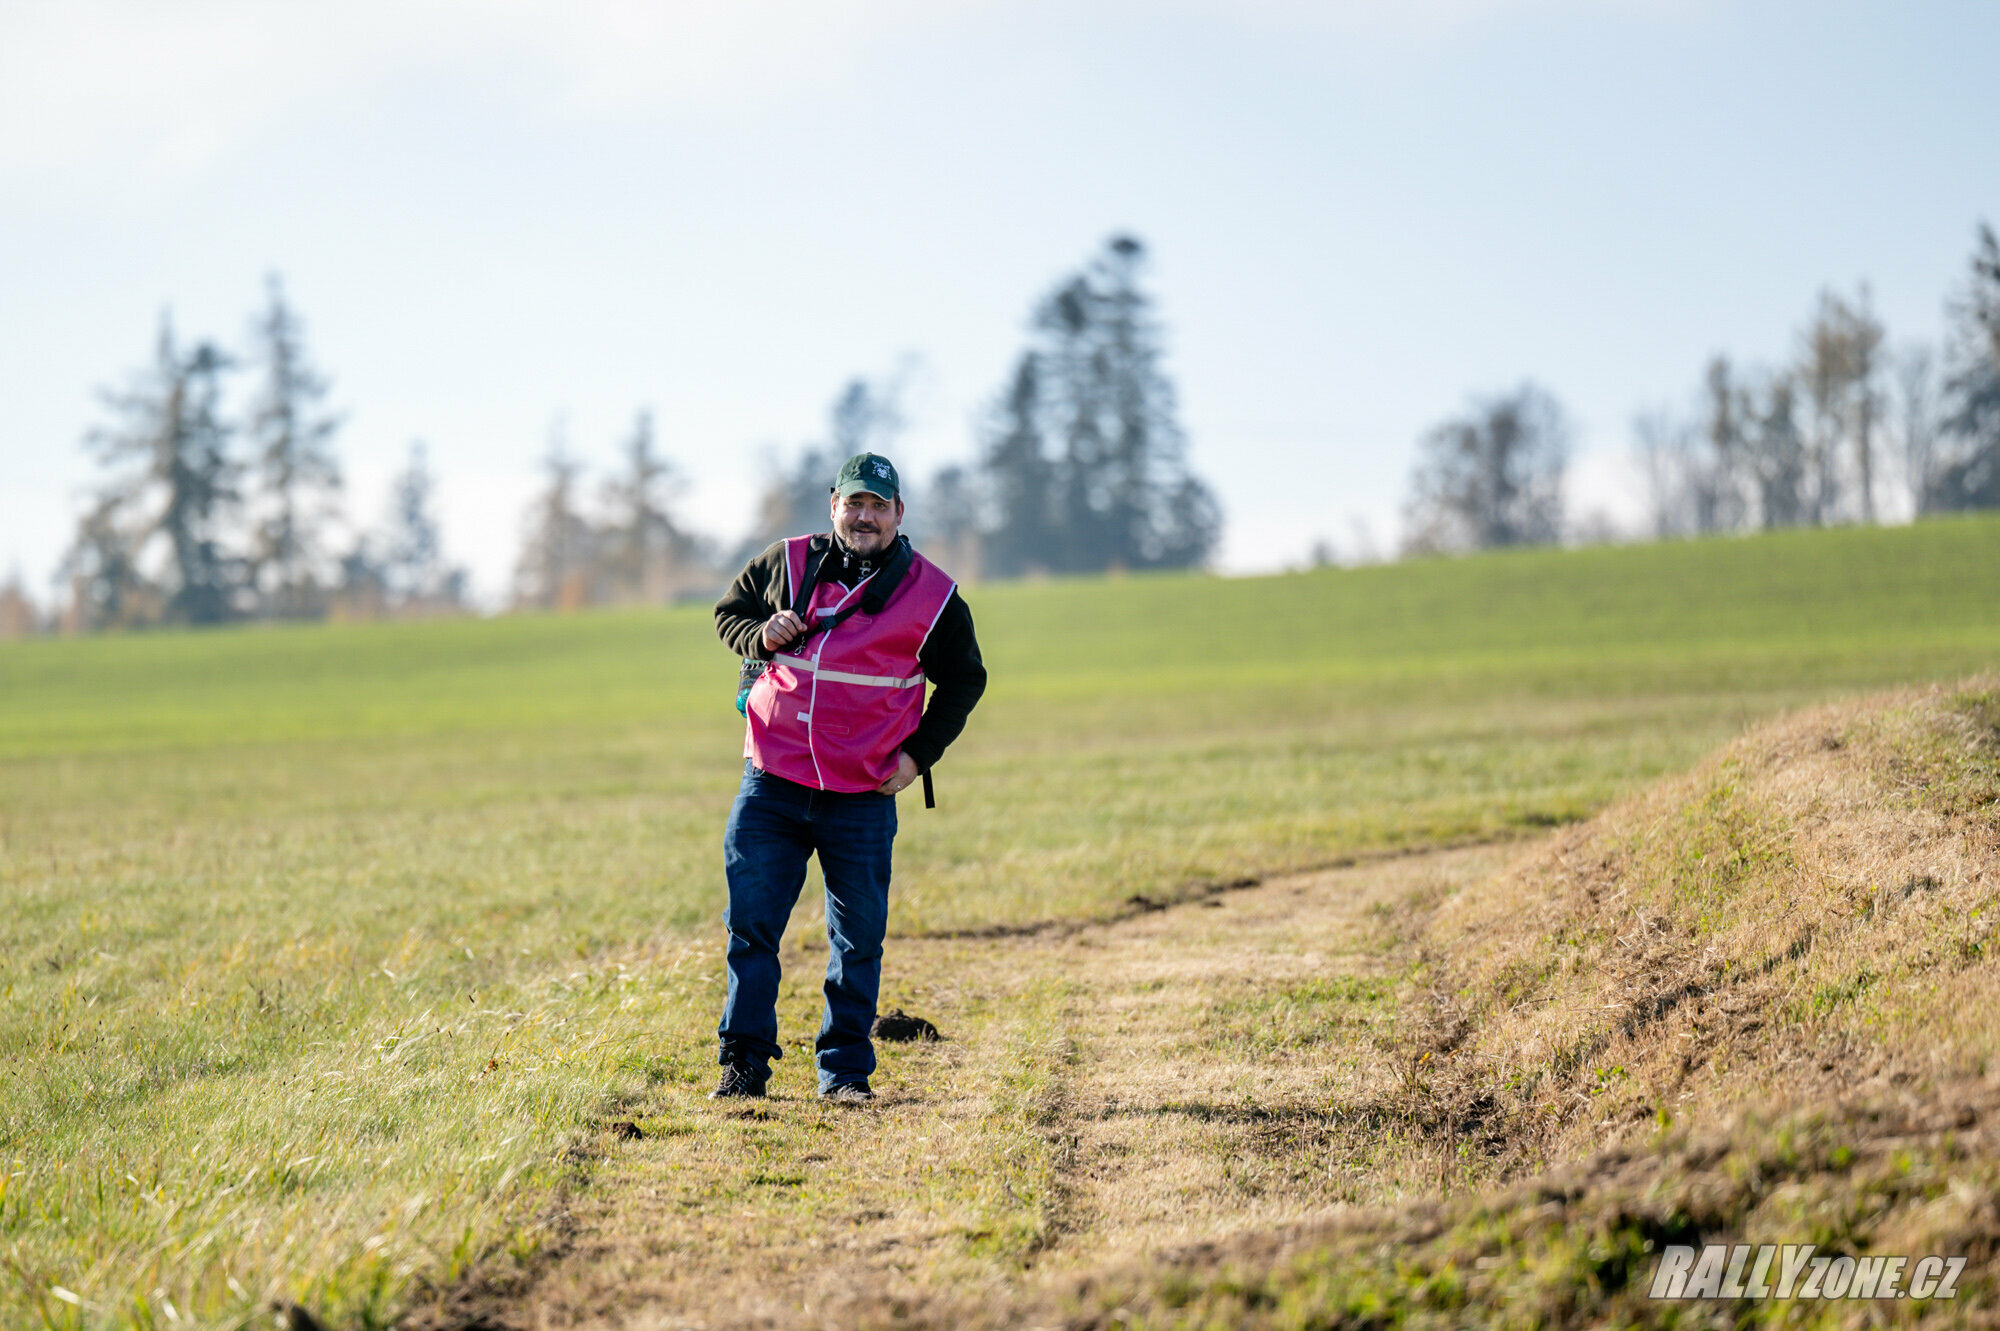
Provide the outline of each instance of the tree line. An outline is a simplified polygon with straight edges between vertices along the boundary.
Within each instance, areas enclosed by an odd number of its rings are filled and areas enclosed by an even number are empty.
[[[308,356],[302,320],[275,275],[241,345],[180,338],[169,315],[162,315],[151,360],[122,387],[99,393],[106,418],[84,441],[101,470],[56,576],[61,625],[70,630],[441,613],[467,608],[467,574],[446,559],[428,450],[416,441],[392,483],[383,521],[365,528],[349,520],[338,442],[346,417],[329,405],[331,383]],[[1144,245],[1121,235],[1032,307],[1029,340],[978,433],[975,459],[912,481],[910,532],[971,577],[1195,566],[1207,561],[1220,534],[1220,511],[1209,488],[1188,469],[1172,384],[1162,367],[1161,324],[1140,281]],[[829,481],[846,455],[893,449],[903,427],[908,365],[885,377],[852,379],[832,402],[825,433],[767,475],[750,533],[734,546],[688,528],[671,509],[677,466],[660,448],[650,414],[640,410],[617,445],[618,464],[591,486],[558,421],[539,467],[542,479],[525,514],[507,603],[522,610],[668,601],[712,594],[750,553],[783,535],[824,528]],[[15,579],[0,592],[0,631],[10,636],[44,626]]]
[[[453,612],[467,607],[467,575],[445,557],[428,450],[414,441],[378,524],[364,528],[347,520],[330,382],[306,353],[303,323],[275,276],[241,346],[182,341],[163,315],[150,363],[100,399],[107,418],[84,441],[103,469],[57,574],[68,629]],[[1948,299],[1943,343],[1892,349],[1867,293],[1823,292],[1785,362],[1757,367],[1714,356],[1686,407],[1651,410],[1635,420],[1635,457],[1647,488],[1649,536],[1662,538],[2000,507],[2000,239],[1980,225],[1964,284]],[[1030,305],[1026,341],[977,423],[972,458],[906,481],[910,535],[966,578],[1202,567],[1215,552],[1223,520],[1213,491],[1189,466],[1156,305],[1141,281],[1147,252],[1138,238],[1117,235]],[[824,527],[829,480],[846,455],[893,450],[904,427],[908,364],[882,377],[851,379],[831,402],[823,434],[770,468],[748,534],[734,546],[686,527],[671,510],[677,466],[661,451],[649,413],[636,412],[612,470],[591,489],[560,425],[552,430],[539,487],[524,517],[509,603],[522,610],[668,601],[711,594],[749,555],[779,537]],[[1537,384],[1474,399],[1420,436],[1405,509],[1404,553],[1427,554],[1608,536],[1571,521],[1562,495],[1573,430],[1559,400]],[[11,637],[43,624],[15,580],[0,590],[0,633]]]
[[[1189,467],[1173,384],[1163,368],[1163,328],[1141,280],[1146,248],[1135,237],[1117,236],[1031,307],[1028,342],[983,416],[972,462],[947,464],[926,479],[904,475],[910,535],[965,578],[1197,567],[1207,563],[1221,535],[1221,513],[1212,491]],[[823,434],[773,466],[760,491],[749,533],[730,547],[677,525],[664,500],[673,467],[654,454],[650,421],[641,415],[621,450],[621,468],[604,479],[594,511],[581,503],[581,474],[559,434],[551,442],[514,577],[515,604],[554,609],[707,591],[773,540],[826,527],[831,482],[843,459],[863,450],[892,453],[906,423],[904,402],[913,367],[907,363],[882,376],[852,378],[832,399]]]
[[[1852,298],[1827,290],[1798,335],[1795,357],[1780,366],[1741,367],[1724,354],[1710,359],[1690,410],[1651,412],[1638,423],[1639,453],[1648,482],[1652,531],[1660,536],[1878,520],[1889,506],[1918,516],[2000,506],[2000,244],[1990,226],[1980,226],[1964,286],[1948,300],[1942,349],[1918,342],[1893,353],[1865,286]]]
[[[1825,290],[1797,335],[1794,354],[1782,364],[1746,367],[1719,353],[1709,361],[1687,407],[1649,410],[1634,422],[1635,456],[1648,494],[1648,535],[1655,538],[1876,521],[1890,513],[1923,515],[2000,507],[2000,240],[1982,223],[1962,286],[1948,298],[1942,349],[1918,343],[1893,352],[1865,285],[1852,297]],[[1567,524],[1562,493],[1572,428],[1555,397],[1532,383],[1476,401],[1422,436],[1406,509],[1405,551],[1416,554],[1534,544],[1599,534]]]
[[[305,348],[303,324],[274,275],[242,348],[231,350],[212,338],[183,344],[169,315],[162,315],[151,361],[122,387],[99,393],[108,419],[88,432],[84,443],[103,469],[57,572],[65,626],[76,631],[167,624],[205,625],[252,618],[293,620],[461,606],[466,575],[443,561],[433,495],[434,483],[421,442],[395,480],[388,519],[377,529],[351,530],[342,518],[343,474],[334,445],[344,418],[327,404],[331,383],[314,366]],[[244,374],[251,380],[240,403],[230,390]]]

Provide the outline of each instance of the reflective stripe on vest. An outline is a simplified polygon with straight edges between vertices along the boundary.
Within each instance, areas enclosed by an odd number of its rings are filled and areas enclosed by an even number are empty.
[[[818,669],[814,661],[792,658],[783,662],[791,669],[813,673],[822,680],[867,686],[899,689],[920,686],[927,682],[925,676],[920,673],[911,677],[869,676],[829,669]]]

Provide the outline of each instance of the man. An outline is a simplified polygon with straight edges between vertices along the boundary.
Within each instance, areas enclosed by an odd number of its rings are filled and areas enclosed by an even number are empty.
[[[767,663],[746,697],[745,774],[724,835],[728,904],[727,992],[719,1030],[722,1073],[714,1097],[763,1097],[772,1059],[783,1057],[774,1012],[780,977],[779,944],[814,853],[821,863],[829,953],[824,984],[825,1011],[815,1045],[819,1094],[840,1102],[868,1102],[875,1059],[870,1034],[876,1012],[896,818],[895,796],[931,769],[962,729],[987,682],[969,610],[949,576],[918,554],[898,532],[905,512],[895,469],[886,458],[863,452],[841,466],[831,496],[832,534],[780,540],[750,562],[715,608],[718,635],[740,657]]]

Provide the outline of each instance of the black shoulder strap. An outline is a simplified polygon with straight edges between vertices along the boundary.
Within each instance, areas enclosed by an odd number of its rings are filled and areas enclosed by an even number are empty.
[[[793,613],[802,619],[806,618],[822,566],[832,546],[831,538],[824,535],[816,535],[810,538],[803,576],[799,586],[795,588],[792,607]]]
[[[872,578],[863,594],[862,600],[864,613],[872,615],[879,614],[893,595],[911,566],[913,554],[908,538],[899,536],[897,544],[888,561]]]
[[[793,650],[812,636],[837,626],[858,611],[872,615],[880,613],[894,593],[911,565],[913,553],[907,538],[901,536],[887,563],[871,577],[862,596],[835,615],[814,619],[808,615],[812,592],[825,559],[830,557],[831,539],[815,536],[808,556],[806,572],[799,595],[795,601],[794,613],[808,622],[805,635],[794,643]]]

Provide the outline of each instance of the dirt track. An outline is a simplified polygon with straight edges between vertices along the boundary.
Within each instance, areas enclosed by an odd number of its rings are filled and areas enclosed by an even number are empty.
[[[769,1103],[741,1109],[708,1102],[694,1086],[661,1087],[658,1102],[631,1107],[648,1135],[628,1142],[605,1133],[603,1160],[554,1223],[558,1254],[521,1287],[469,1286],[418,1317],[416,1325],[633,1328],[846,1325],[884,1320],[949,1322],[976,1310],[992,1313],[1096,1264],[1401,1197],[1436,1178],[1423,1153],[1385,1145],[1362,1109],[1393,1091],[1398,1058],[1387,907],[1492,869],[1504,848],[1434,853],[1267,882],[1090,928],[985,939],[892,939],[888,983],[947,1032],[946,1042],[886,1050],[875,1106],[835,1110],[811,1099],[804,1059],[783,1061]],[[824,956],[803,916],[788,939],[787,975],[810,980]],[[817,1002],[806,983],[783,1013],[790,1030]]]

